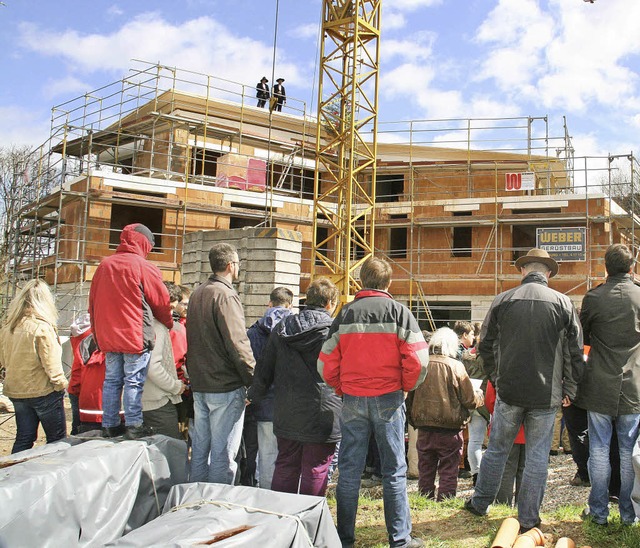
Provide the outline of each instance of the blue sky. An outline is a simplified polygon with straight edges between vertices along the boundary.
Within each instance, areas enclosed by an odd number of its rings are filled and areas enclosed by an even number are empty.
[[[383,0],[380,120],[538,116],[548,115],[553,132],[560,133],[564,115],[578,156],[640,152],[640,31],[640,3],[636,0],[596,0],[594,4],[578,0]],[[265,73],[271,80],[276,0],[133,0],[49,1],[5,0],[0,9],[0,69],[4,79],[0,92],[0,145],[19,144],[39,145],[47,137],[52,106],[125,77],[135,58],[188,69],[252,85]],[[315,105],[318,33],[322,4],[320,0],[279,0],[277,46],[274,74],[286,78],[287,94]]]

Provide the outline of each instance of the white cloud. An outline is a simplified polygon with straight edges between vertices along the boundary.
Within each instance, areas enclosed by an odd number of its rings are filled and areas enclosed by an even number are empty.
[[[0,126],[0,142],[1,146],[19,145],[27,145],[35,148],[48,139],[50,131],[50,125],[49,118],[45,112],[39,112],[16,105],[9,105],[7,106],[0,106],[0,118],[3,122]]]
[[[381,31],[383,32],[391,30],[396,30],[405,27],[407,22],[405,17],[403,13],[391,11],[382,18],[381,25]]]
[[[435,41],[435,37],[434,33],[424,32],[418,32],[401,40],[391,39],[385,40],[381,51],[381,62],[383,65],[394,58],[398,58],[402,61],[427,61],[431,56],[433,52],[433,44]]]
[[[89,74],[101,71],[122,74],[131,66],[131,59],[158,61],[165,65],[174,66],[222,77],[228,80],[253,84],[264,73],[270,74],[273,54],[271,46],[248,37],[238,36],[212,18],[202,17],[177,24],[172,24],[156,14],[145,14],[135,18],[108,35],[87,34],[74,30],[55,32],[29,24],[22,24],[19,28],[20,40],[24,47],[46,56],[61,58],[69,64],[72,73]],[[283,52],[279,51],[277,71],[281,74],[285,74],[288,82],[302,83],[303,79],[297,66],[287,60]]]
[[[110,17],[114,18],[122,16],[124,14],[124,10],[123,10],[116,4],[114,4],[107,9],[107,15]]]
[[[384,3],[382,8],[381,27],[381,31],[390,31],[404,28],[407,24],[406,14],[416,11],[422,8],[433,7],[442,4],[443,0],[392,0]]]
[[[94,86],[75,77],[71,76],[67,76],[63,78],[49,81],[44,87],[43,95],[48,101],[62,96],[76,96],[92,89]]]
[[[314,39],[318,37],[321,26],[317,23],[311,23],[307,24],[302,24],[286,33],[291,37],[305,39],[314,38]]]
[[[423,92],[428,90],[431,82],[435,75],[433,70],[428,65],[420,65],[412,63],[404,63],[395,67],[391,70],[383,73],[381,77],[381,91],[384,96],[389,99],[398,99],[407,96],[411,97],[412,101],[420,104]]]
[[[393,2],[388,2],[389,5],[392,5],[393,9],[400,11],[413,11],[419,9],[419,8],[436,6],[442,4],[443,0],[393,0]]]
[[[473,79],[480,80],[491,79],[495,81],[501,90],[517,94],[528,94],[534,91],[530,84],[536,80],[544,66],[544,50],[552,40],[554,23],[552,18],[547,14],[543,13],[535,0],[500,0],[497,6],[489,14],[477,31],[476,40],[481,46],[489,44],[489,49],[478,73]]]
[[[476,37],[478,43],[489,48],[476,79],[494,81],[501,90],[510,96],[524,98],[541,107],[559,109],[569,112],[583,112],[594,103],[615,108],[627,101],[638,102],[638,75],[625,64],[627,56],[640,54],[640,36],[634,29],[640,13],[640,3],[629,4],[623,0],[610,0],[605,3],[599,2],[595,8],[589,4],[559,0],[551,0],[545,12],[535,0],[500,0],[479,28]]]

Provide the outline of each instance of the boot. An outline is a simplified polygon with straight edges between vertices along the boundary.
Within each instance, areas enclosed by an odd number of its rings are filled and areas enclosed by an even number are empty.
[[[122,435],[125,433],[125,429],[122,424],[115,427],[102,427],[101,431],[102,433],[102,437],[107,438],[114,438]]]
[[[152,427],[150,427],[143,424],[136,426],[127,426],[124,436],[125,440],[133,440],[154,435],[155,433]]]

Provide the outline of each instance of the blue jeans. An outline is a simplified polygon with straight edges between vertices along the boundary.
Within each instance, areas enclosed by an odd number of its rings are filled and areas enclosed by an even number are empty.
[[[488,447],[482,458],[474,494],[471,499],[471,503],[476,510],[485,514],[497,495],[507,460],[520,426],[524,424],[526,440],[525,449],[525,466],[517,503],[518,507],[518,516],[521,526],[528,528],[537,526],[540,521],[539,512],[546,486],[549,452],[551,447],[556,408],[546,409],[532,409],[509,405],[497,398],[492,421]]]
[[[245,408],[246,389],[242,387],[229,392],[215,393],[193,392],[194,400],[194,421],[193,432],[190,432],[192,439],[192,451],[190,475],[189,482],[209,482],[233,485],[237,469],[237,464],[235,460],[239,450],[241,441]]]
[[[588,502],[590,514],[595,522],[603,524],[607,522],[609,511],[608,507],[609,483],[611,472],[609,452],[612,434],[612,424],[615,420],[620,460],[620,475],[621,483],[619,499],[619,508],[621,521],[626,524],[634,523],[636,518],[631,499],[631,493],[635,476],[632,463],[632,452],[639,433],[640,414],[630,414],[613,417],[590,411],[588,415],[589,449],[588,471],[591,483],[591,489]]]
[[[487,421],[481,416],[477,410],[474,410],[470,412],[471,419],[468,425],[468,432],[469,438],[468,442],[467,455],[470,467],[470,471],[473,475],[478,474],[482,456],[482,448],[486,434],[488,425]]]
[[[406,486],[407,467],[405,458],[404,435],[405,413],[403,391],[397,391],[376,397],[359,397],[344,395],[341,422],[342,436],[338,458],[339,477],[336,491],[337,507],[337,529],[343,546],[352,546],[355,539],[355,524],[361,477],[365,464],[370,433],[373,432],[379,449],[381,464],[385,521],[391,547],[402,547],[410,541],[411,519]]]
[[[48,444],[66,438],[66,421],[63,401],[64,391],[55,391],[45,396],[30,398],[10,398],[14,406],[17,431],[15,442],[12,449],[12,454],[21,451],[31,449],[37,438],[39,424],[42,424]]]
[[[147,374],[150,352],[144,352],[140,354],[133,354],[106,352],[105,357],[106,367],[102,398],[103,412],[102,427],[111,428],[121,425],[121,421],[119,413],[122,399],[126,425],[134,427],[143,425],[142,402],[142,393]]]
[[[257,421],[258,443],[258,478],[260,488],[267,489],[271,489],[271,485],[276,461],[278,454],[278,446],[277,439],[273,431],[273,421]]]

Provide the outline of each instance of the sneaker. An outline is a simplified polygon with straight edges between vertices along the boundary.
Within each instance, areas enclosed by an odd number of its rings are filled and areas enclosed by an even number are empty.
[[[552,456],[556,456],[560,453],[559,452],[558,450],[551,449],[553,450],[550,450],[549,455]]]
[[[464,504],[463,508],[473,514],[477,516],[483,517],[487,514],[486,513],[482,513],[474,507],[471,501],[471,499],[467,499]]]
[[[458,478],[461,479],[467,479],[471,478],[471,474],[470,471],[464,469],[460,469],[458,474]]]
[[[580,517],[584,521],[589,521],[594,524],[603,527],[609,526],[607,521],[604,522],[598,521],[594,518],[593,517],[590,512],[590,510],[588,507],[584,509],[583,510]]]
[[[403,548],[420,548],[425,546],[425,544],[423,540],[418,538],[412,537],[411,537],[409,542],[403,546],[405,547]]]
[[[582,487],[590,487],[591,485],[589,480],[587,478],[586,480],[580,477],[581,476],[577,473],[576,473],[573,479],[569,482],[571,486]]]
[[[142,424],[138,426],[127,426],[124,436],[125,440],[133,440],[154,435],[155,433],[152,427]]]
[[[102,427],[101,431],[103,438],[114,438],[122,435],[125,433],[125,429],[123,425],[120,425],[115,427]]]

